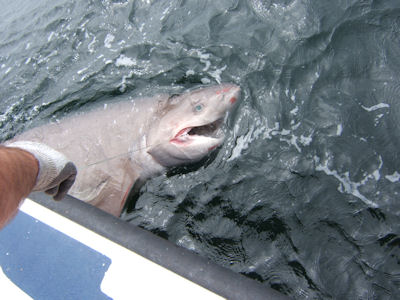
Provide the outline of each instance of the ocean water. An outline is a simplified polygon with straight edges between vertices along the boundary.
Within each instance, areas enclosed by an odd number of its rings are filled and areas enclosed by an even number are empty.
[[[201,164],[173,170],[148,182],[142,189],[134,210],[125,217],[126,221],[138,225],[231,269],[262,282],[296,299],[397,299],[400,284],[400,2],[392,0],[310,0],[134,1],[69,1],[65,0],[11,1],[0,0],[0,125],[0,142],[26,129],[85,109],[97,103],[109,103],[130,97],[178,91],[207,84],[231,82],[242,86],[242,101],[228,119],[227,138],[222,148]]]

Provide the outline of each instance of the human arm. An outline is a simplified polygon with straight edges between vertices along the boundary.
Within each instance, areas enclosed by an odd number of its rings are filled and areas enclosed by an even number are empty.
[[[35,185],[37,176],[39,169],[39,164],[35,157],[30,153],[21,149],[15,148],[11,148],[0,146],[0,228],[4,227],[15,215],[21,202],[31,191]]]
[[[0,146],[0,228],[7,224],[16,213],[19,205],[26,196],[32,191],[44,191],[52,196],[56,200],[61,200],[65,195],[74,182],[77,172],[75,165],[71,162],[62,154],[43,144],[31,142],[20,141],[10,144],[5,147]]]

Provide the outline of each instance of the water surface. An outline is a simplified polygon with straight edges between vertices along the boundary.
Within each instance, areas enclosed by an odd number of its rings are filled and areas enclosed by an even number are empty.
[[[173,93],[204,84],[231,82],[240,85],[243,91],[241,103],[229,117],[226,143],[218,152],[200,165],[174,170],[147,183],[127,221],[145,228],[218,263],[262,282],[294,298],[347,299],[393,299],[397,297],[400,284],[399,194],[400,190],[400,101],[400,3],[396,1],[327,0],[171,1],[8,1],[0,0],[3,8],[0,15],[0,140],[4,140],[30,127],[89,108],[97,103],[106,103],[165,92]]]

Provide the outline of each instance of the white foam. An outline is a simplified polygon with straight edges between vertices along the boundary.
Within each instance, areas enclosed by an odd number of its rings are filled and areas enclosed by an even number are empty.
[[[82,69],[77,71],[78,76],[79,75],[86,71],[87,69],[88,71],[88,67],[86,67]]]
[[[51,57],[55,56],[59,53],[57,52],[59,51],[56,50],[52,51],[49,55],[38,60],[37,64],[41,64],[42,63],[47,62],[49,61]]]
[[[369,112],[377,110],[383,108],[390,108],[390,105],[385,103],[380,103],[370,107],[366,107],[362,105],[361,106],[363,109]]]
[[[391,182],[393,183],[396,182],[400,181],[400,174],[396,171],[391,175],[386,175],[385,178]]]
[[[161,18],[160,16],[160,21],[163,21],[168,14],[170,9],[170,7],[167,7],[162,13]]]
[[[301,148],[298,146],[297,141],[298,137],[294,135],[293,134],[290,140],[290,144],[294,146],[298,151],[299,152],[301,152]]]
[[[265,130],[264,126],[263,128],[262,126],[262,122],[260,120],[256,120],[252,128],[250,128],[246,135],[243,135],[237,138],[235,147],[234,147],[230,156],[227,160],[228,161],[234,160],[240,156],[242,151],[248,148],[251,142],[258,138]],[[237,123],[234,128],[234,133],[235,133],[240,130],[239,129],[239,123]]]
[[[88,45],[88,49],[90,53],[93,53],[95,50],[94,45],[95,47],[96,40],[96,36],[94,36],[92,40]]]
[[[380,173],[380,171],[383,165],[383,161],[381,156],[379,156],[379,160],[380,162],[378,167],[377,170],[376,170],[371,174],[377,182],[378,181],[379,181],[381,176]]]
[[[83,29],[89,21],[89,19],[85,20],[79,27],[79,28]]]
[[[358,188],[365,184],[371,177],[376,179],[377,175],[373,173],[373,175],[368,175],[360,182],[354,182],[350,180],[349,172],[347,172],[340,174],[335,170],[330,170],[328,167],[328,160],[326,160],[324,164],[320,164],[316,165],[316,171],[323,171],[327,175],[335,177],[339,181],[340,185],[339,184],[338,190],[343,193],[351,194],[361,200],[369,206],[370,206],[375,208],[379,206],[374,202],[370,200],[363,195],[359,192]],[[316,164],[320,162],[320,160],[318,157],[314,157]]]
[[[280,134],[284,136],[288,135],[292,132],[289,131],[291,130],[283,129],[279,132],[276,133],[279,134]]]
[[[294,115],[298,115],[297,114],[299,110],[298,106],[297,106],[289,112],[291,113],[290,114]]]
[[[144,28],[145,24],[143,22],[139,27],[139,32],[142,32]]]
[[[50,35],[49,35],[47,40],[49,41],[47,42],[50,42],[55,34],[55,32],[51,32]]]
[[[363,175],[365,176],[364,179],[359,182],[360,185],[362,185],[366,184],[368,180],[373,179],[376,181],[379,181],[381,176],[380,173],[380,171],[383,165],[383,161],[380,155],[379,158],[379,165],[377,169],[370,174],[366,173]]]
[[[269,139],[271,139],[274,134],[275,136],[275,132],[279,130],[279,124],[280,123],[276,122],[274,127],[272,128],[268,128],[268,125],[265,129],[265,131],[263,137]]]
[[[375,117],[374,124],[376,127],[379,123],[380,119],[384,117],[384,114],[379,114]]]
[[[128,67],[132,67],[136,65],[137,64],[136,60],[128,57],[122,54],[118,57],[115,63],[116,66],[118,67],[123,66]]]
[[[206,64],[206,65],[203,69],[204,73],[206,71],[208,71],[209,67],[210,69],[211,63],[211,62],[207,60],[204,61],[200,60],[202,62]]]
[[[201,82],[204,84],[208,84],[212,81],[210,79],[206,78],[201,78]]]
[[[230,156],[227,160],[227,161],[231,161],[239,157],[242,151],[243,150],[247,148],[248,146],[251,134],[248,133],[248,134],[244,136],[240,136],[236,141],[236,144],[232,151],[231,155]]]
[[[80,79],[80,82],[82,82],[86,80],[88,78],[89,78],[90,75],[88,74],[83,75]]]
[[[204,72],[208,71],[211,65],[211,64],[210,60],[209,62],[210,54],[206,53],[203,53],[200,49],[190,50],[190,54],[194,54],[199,58],[201,63],[205,64],[205,67],[203,69]]]
[[[222,73],[227,67],[226,64],[225,66],[219,69],[216,69],[215,71],[211,71],[207,72],[218,82],[219,85],[221,82],[221,78],[220,76]]]
[[[306,146],[310,145],[313,139],[312,139],[311,135],[309,136],[305,136],[301,135],[300,138],[300,143],[305,146]]]
[[[343,127],[342,124],[338,124],[337,127],[337,133],[336,131],[337,136],[340,136],[341,135],[343,131]]]
[[[132,78],[132,77],[134,74],[134,73],[132,70],[128,75],[124,76],[123,75],[122,81],[119,86],[119,89],[121,93],[124,93],[126,90],[126,85],[127,79]]]
[[[115,37],[115,36],[109,33],[108,33],[105,38],[104,42],[104,46],[107,48],[111,48],[112,46],[112,42],[114,41]]]

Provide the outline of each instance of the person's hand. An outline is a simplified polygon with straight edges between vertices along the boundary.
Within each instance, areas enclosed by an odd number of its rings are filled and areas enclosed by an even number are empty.
[[[34,142],[24,141],[17,141],[6,146],[10,147],[14,147],[22,149],[31,153],[39,161],[39,171],[33,191],[43,191],[52,196],[54,200],[61,200],[67,193],[73,184],[77,174],[76,166],[61,153],[43,144]]]

